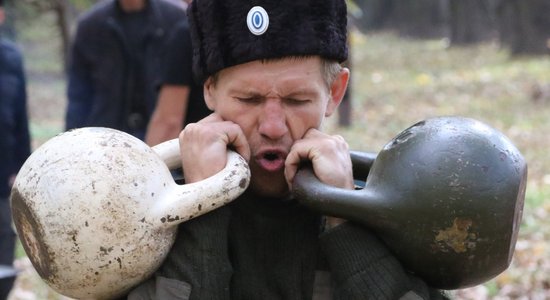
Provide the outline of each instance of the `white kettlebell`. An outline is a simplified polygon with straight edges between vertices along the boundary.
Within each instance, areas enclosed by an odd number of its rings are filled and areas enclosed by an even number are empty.
[[[24,249],[38,273],[53,289],[66,296],[82,299],[106,299],[120,296],[152,274],[161,264],[174,242],[178,224],[208,212],[237,198],[249,185],[250,173],[246,161],[234,152],[229,152],[227,166],[216,175],[197,183],[181,185],[175,183],[169,169],[181,165],[178,140],[172,140],[151,148],[137,138],[117,130],[102,128],[82,128],[63,133],[46,142],[31,155],[19,172],[12,190],[11,199],[13,219]]]

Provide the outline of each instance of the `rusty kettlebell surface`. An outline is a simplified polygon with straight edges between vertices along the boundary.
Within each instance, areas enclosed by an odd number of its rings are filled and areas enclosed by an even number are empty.
[[[82,299],[105,299],[117,297],[151,275],[163,261],[173,243],[178,224],[208,212],[233,200],[247,188],[250,175],[247,162],[235,152],[229,152],[227,166],[217,174],[200,182],[178,186],[172,178],[168,166],[174,167],[179,161],[179,145],[176,139],[151,148],[140,140],[120,131],[104,128],[84,128],[66,132],[51,139],[36,150],[25,163],[18,175],[11,194],[12,213],[16,228],[25,250],[37,272],[52,288],[66,296]]]

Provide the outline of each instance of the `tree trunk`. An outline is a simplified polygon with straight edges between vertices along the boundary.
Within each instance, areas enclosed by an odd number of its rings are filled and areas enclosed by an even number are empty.
[[[550,3],[546,0],[502,0],[497,8],[499,33],[502,44],[510,49],[512,54],[516,55],[521,54],[550,54],[549,44],[550,34]]]
[[[385,25],[388,18],[393,8],[394,2],[393,0],[355,0],[355,2],[361,11],[359,16],[352,15],[352,21],[360,31],[364,32],[372,30],[382,29]]]
[[[397,29],[399,33],[403,36],[419,38],[431,38],[447,36],[448,28],[448,0],[401,0],[394,4],[393,10],[388,22],[390,27]]]
[[[61,37],[62,47],[61,51],[62,59],[64,67],[64,70],[66,70],[68,65],[68,57],[70,41],[70,28],[69,24],[70,22],[68,18],[69,6],[70,5],[67,0],[58,0],[54,3],[53,10],[55,11],[57,18],[57,24],[59,32]]]
[[[470,44],[476,43],[492,39],[496,36],[496,32],[491,10],[490,3],[486,0],[450,0],[450,34],[451,44],[455,45]]]

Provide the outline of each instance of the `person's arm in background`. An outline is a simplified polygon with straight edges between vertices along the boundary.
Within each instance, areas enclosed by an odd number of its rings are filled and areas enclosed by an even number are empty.
[[[187,23],[182,21],[175,26],[168,40],[168,52],[164,57],[162,71],[161,85],[156,107],[149,123],[146,135],[145,140],[148,145],[153,146],[164,141],[177,138],[183,127],[189,104],[189,97],[192,84],[191,59],[192,61],[191,44]]]
[[[85,31],[80,24],[71,49],[68,73],[68,83],[67,92],[68,102],[65,121],[66,130],[77,128],[85,126],[87,118],[90,113],[94,96],[94,91],[91,76],[90,66],[85,57],[83,51],[87,44]]]
[[[164,84],[161,88],[154,113],[151,118],[147,131],[145,140],[148,145],[152,146],[171,139],[177,138],[183,127],[189,99],[190,90],[189,86],[177,85],[168,85]]]

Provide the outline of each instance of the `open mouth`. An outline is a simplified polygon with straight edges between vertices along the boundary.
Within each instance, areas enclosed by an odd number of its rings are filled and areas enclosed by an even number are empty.
[[[278,171],[284,168],[285,158],[284,152],[276,151],[266,151],[257,156],[258,165],[262,168],[267,171],[273,172]]]
[[[269,161],[274,161],[280,158],[280,155],[277,153],[272,152],[268,152],[263,155],[264,159],[268,160]]]

